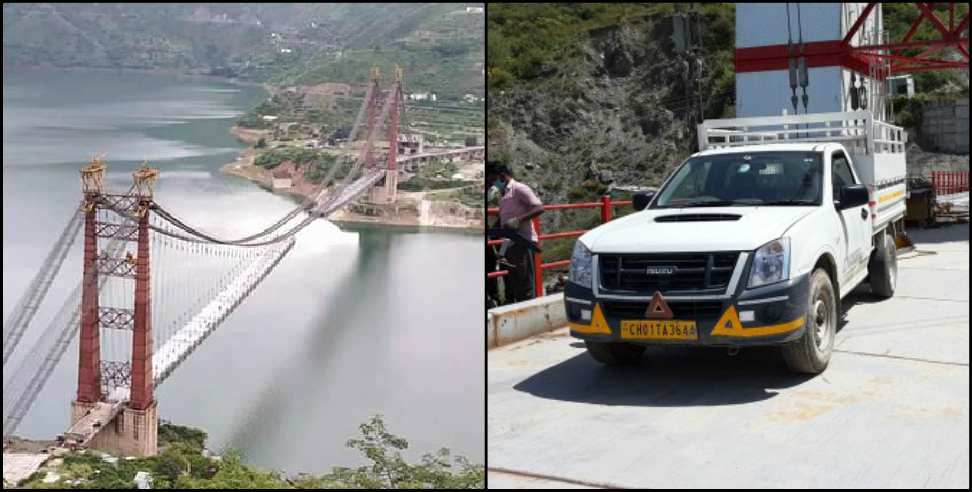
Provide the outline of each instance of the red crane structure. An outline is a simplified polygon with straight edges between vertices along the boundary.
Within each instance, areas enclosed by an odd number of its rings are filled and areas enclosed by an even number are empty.
[[[868,73],[870,67],[886,60],[890,62],[890,70],[876,73],[876,78],[881,79],[893,75],[949,69],[969,69],[969,37],[962,35],[969,27],[969,17],[967,12],[961,19],[956,19],[954,2],[948,4],[949,17],[947,26],[935,13],[933,3],[915,3],[920,13],[901,40],[890,43],[854,46],[850,43],[879,2],[868,2],[842,39],[808,42],[803,43],[803,54],[790,53],[786,44],[740,48],[735,50],[735,69],[737,73],[787,69],[790,58],[797,56],[806,57],[807,68],[838,66],[843,67],[862,73]],[[928,21],[933,26],[938,38],[926,40],[912,40],[921,23]],[[960,60],[946,60],[933,57],[947,50],[957,52],[960,56]],[[917,48],[925,49],[916,55],[906,55],[902,53]]]

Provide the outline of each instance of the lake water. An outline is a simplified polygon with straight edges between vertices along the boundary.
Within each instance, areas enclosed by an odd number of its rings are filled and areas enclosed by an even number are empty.
[[[434,232],[404,232],[375,228],[348,231],[322,220],[303,230],[292,253],[282,263],[157,392],[160,418],[207,430],[213,449],[239,448],[250,463],[291,472],[324,472],[336,465],[351,466],[363,463],[357,452],[344,448],[345,440],[358,435],[357,426],[376,413],[384,413],[388,429],[410,440],[410,458],[445,446],[480,463],[485,459],[485,346],[483,334],[482,235]],[[108,187],[122,192],[131,184],[131,173],[145,158],[162,171],[154,198],[189,223],[225,236],[239,237],[267,225],[294,206],[290,200],[265,192],[245,180],[220,174],[217,168],[234,159],[242,145],[227,132],[234,118],[266,97],[261,89],[199,79],[139,73],[25,70],[3,74],[3,312],[6,319],[80,200],[79,168],[93,153],[106,152]],[[66,429],[76,385],[77,344],[70,348],[17,433],[28,438],[49,439]],[[77,242],[31,328],[40,332],[80,278],[81,241]],[[18,349],[20,355],[34,343],[29,333]]]

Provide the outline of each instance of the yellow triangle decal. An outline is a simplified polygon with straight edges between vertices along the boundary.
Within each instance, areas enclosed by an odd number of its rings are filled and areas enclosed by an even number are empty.
[[[571,330],[581,333],[590,334],[611,334],[611,330],[606,320],[600,307],[599,303],[596,303],[592,315],[591,325],[581,325],[573,322],[569,323]]]
[[[592,318],[591,328],[593,333],[601,333],[610,334],[611,330],[601,310],[599,303],[596,303]]]
[[[743,329],[734,305],[730,305],[716,323],[711,335],[736,335],[741,333]]]

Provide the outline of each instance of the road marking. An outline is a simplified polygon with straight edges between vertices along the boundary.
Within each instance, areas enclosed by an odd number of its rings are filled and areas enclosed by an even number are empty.
[[[487,467],[488,472],[502,473],[506,474],[538,479],[578,485],[595,488],[614,489],[622,489],[626,488],[617,485],[591,482],[567,478],[522,471],[513,470],[499,467]]]
[[[851,351],[847,350],[833,349],[833,352],[881,358],[888,358],[935,364],[959,366],[962,367],[968,367],[969,363],[942,361],[938,361],[911,357],[891,355],[889,354],[876,354],[872,353]]]
[[[966,268],[939,268],[917,267],[899,267],[899,270],[907,270],[930,271],[947,271],[966,272],[969,270]]]
[[[924,300],[940,301],[957,302],[962,302],[966,303],[970,301],[967,299],[958,299],[936,298],[928,297],[908,296],[896,295],[895,298],[913,299]]]

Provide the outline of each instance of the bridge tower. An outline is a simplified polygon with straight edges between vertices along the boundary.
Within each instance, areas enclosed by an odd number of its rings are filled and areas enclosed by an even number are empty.
[[[154,385],[152,359],[153,355],[153,335],[151,321],[151,314],[149,212],[152,201],[154,183],[158,176],[158,170],[144,165],[133,174],[134,182],[138,200],[138,221],[133,334],[131,367],[132,369],[129,405],[124,414],[125,420],[131,419],[134,441],[130,443],[137,449],[136,454],[143,456],[154,456],[157,451],[157,405],[154,395]]]
[[[79,352],[78,384],[75,407],[88,407],[104,399],[101,382],[98,265],[98,245],[96,232],[97,226],[96,221],[97,213],[103,191],[103,180],[106,168],[100,157],[94,157],[90,165],[80,170],[84,199],[83,206],[85,214],[83,271]],[[77,419],[73,417],[72,424]]]
[[[368,145],[367,142],[375,127],[379,111],[379,101],[381,97],[380,82],[380,69],[377,65],[371,68],[371,80],[364,104],[366,105],[367,130],[365,136],[366,141],[364,145]],[[374,155],[372,146],[367,147],[364,166],[368,168],[374,167]]]
[[[117,452],[127,456],[154,456],[157,452],[157,405],[154,395],[153,368],[153,340],[151,318],[149,215],[154,185],[159,170],[144,166],[133,173],[135,195],[113,196],[103,194],[103,178],[106,167],[99,158],[81,170],[86,218],[85,231],[84,277],[82,293],[78,396],[72,405],[72,428],[83,427],[95,416],[105,415],[106,422],[100,422],[87,446]],[[99,315],[106,310],[99,305],[99,275],[135,278],[134,308],[130,323],[102,320]],[[132,329],[131,359],[126,371],[119,371],[117,363],[101,361],[100,333],[101,329]],[[137,227],[97,222],[97,212],[111,197],[115,207],[126,208],[138,217]],[[113,257],[109,251],[98,253],[98,237],[111,237],[110,231],[116,231],[116,237],[124,241],[136,236],[136,256]],[[128,394],[106,394],[102,384],[106,378],[115,383],[128,383]],[[127,405],[119,411],[116,399],[127,400]]]
[[[388,149],[385,173],[384,179],[378,182],[371,191],[370,202],[377,204],[391,204],[397,200],[397,189],[399,173],[398,166],[398,147],[399,129],[403,98],[402,84],[403,72],[400,67],[396,67],[394,85],[387,95],[389,107],[387,126],[387,133]]]

